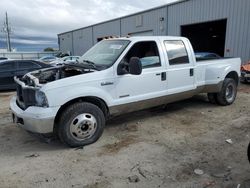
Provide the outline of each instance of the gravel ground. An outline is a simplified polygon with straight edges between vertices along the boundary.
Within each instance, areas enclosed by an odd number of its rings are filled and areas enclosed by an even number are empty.
[[[13,93],[0,93],[0,187],[22,187],[26,188],[41,187],[72,187],[76,188],[81,187],[88,188],[131,187],[204,188],[229,188],[236,187],[240,184],[242,188],[250,188],[250,166],[247,159],[247,146],[250,140],[250,85],[240,85],[237,100],[233,105],[225,107],[209,104],[205,95],[200,95],[191,99],[168,105],[164,108],[160,107],[125,115],[116,118],[108,122],[103,135],[97,143],[81,148],[76,149],[68,148],[55,139],[45,139],[36,135],[32,135],[19,128],[12,123],[9,108],[9,101]],[[227,143],[226,139],[231,139],[233,143]],[[199,174],[193,173],[198,169]]]

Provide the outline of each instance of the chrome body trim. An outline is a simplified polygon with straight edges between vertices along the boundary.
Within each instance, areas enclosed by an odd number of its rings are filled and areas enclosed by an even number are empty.
[[[20,121],[15,121],[18,125],[26,130],[36,133],[52,133],[54,128],[54,121],[57,113],[60,107],[41,108],[43,107],[32,107],[34,106],[29,107],[25,110],[23,110],[18,106],[16,102],[17,99],[15,95],[10,102],[10,107],[15,118],[13,119],[22,119],[23,123],[18,122]],[[184,92],[160,97],[126,104],[115,106],[109,107],[109,111],[111,116],[113,116],[131,112],[149,108],[182,100],[190,98],[195,95],[200,93],[215,92],[219,92],[222,86],[223,82],[215,85],[210,85],[198,87],[196,89]]]
[[[198,87],[198,90],[201,89],[199,92],[200,93],[216,93],[220,92],[223,85],[223,81],[222,81],[217,84],[207,85],[200,87]]]
[[[110,107],[109,110],[111,116],[121,115],[122,114],[145,109],[170,103],[190,98],[200,93],[215,93],[220,91],[222,87],[223,81],[218,84],[201,86],[196,88],[196,89],[180,93],[173,94],[160,97],[136,102],[119,105]]]
[[[106,86],[115,84],[112,82],[103,82],[102,81],[101,86]]]

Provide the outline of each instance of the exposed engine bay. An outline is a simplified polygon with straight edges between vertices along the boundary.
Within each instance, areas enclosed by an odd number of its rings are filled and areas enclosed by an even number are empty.
[[[74,76],[78,75],[83,74],[94,72],[94,70],[88,68],[84,68],[79,66],[69,65],[63,65],[63,66],[52,68],[35,71],[30,73],[26,75],[22,78],[20,80],[29,86],[37,86],[41,85],[58,80],[65,78]]]

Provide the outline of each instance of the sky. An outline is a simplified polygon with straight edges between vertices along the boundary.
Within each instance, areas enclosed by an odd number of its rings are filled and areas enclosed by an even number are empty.
[[[5,35],[2,31],[5,16],[5,12],[8,12],[9,21],[12,29],[11,40],[12,47],[16,48],[19,51],[40,51],[47,47],[58,48],[57,39],[57,34],[67,31],[83,27],[104,21],[127,15],[133,13],[165,4],[170,3],[177,0],[101,0],[0,0],[0,48],[6,48]]]

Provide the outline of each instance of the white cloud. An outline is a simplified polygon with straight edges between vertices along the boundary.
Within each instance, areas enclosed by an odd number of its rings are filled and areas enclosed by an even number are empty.
[[[13,29],[12,37],[19,36],[47,37],[56,38],[58,33],[82,27],[129,14],[146,9],[154,7],[171,2],[175,1],[177,0],[157,0],[157,2],[153,0],[143,0],[145,1],[137,0],[45,0],[0,0],[0,24],[4,22],[4,15],[6,11],[8,12],[11,25]],[[1,33],[0,37],[3,37],[3,33]]]

